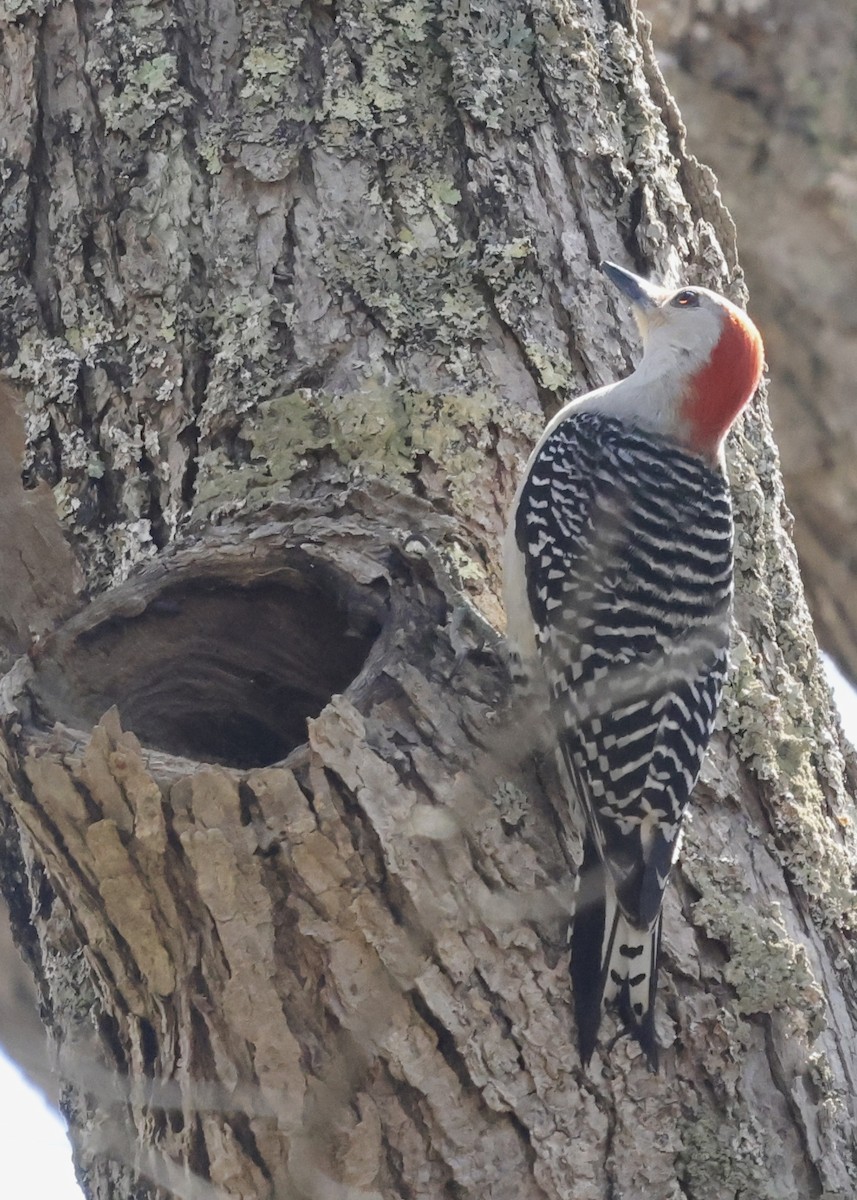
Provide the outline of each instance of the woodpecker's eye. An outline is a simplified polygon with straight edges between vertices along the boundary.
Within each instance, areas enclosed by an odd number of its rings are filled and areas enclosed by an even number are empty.
[[[683,290],[675,295],[670,302],[671,306],[684,308],[699,307],[699,294],[692,290]]]

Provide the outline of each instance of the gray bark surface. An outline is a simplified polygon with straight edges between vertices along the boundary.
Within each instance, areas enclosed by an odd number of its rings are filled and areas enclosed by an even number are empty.
[[[343,5],[43,7],[7,4],[0,47],[3,344],[14,397],[5,444],[23,467],[0,475],[14,544],[1,597],[8,649],[0,700],[3,883],[16,936],[34,970],[54,1044],[82,1182],[88,1196],[412,1198],[846,1200],[857,1187],[853,788],[800,586],[767,413],[760,398],[730,441],[739,593],[731,681],[667,905],[658,1031],[666,1052],[658,1077],[608,1020],[590,1073],[578,1067],[564,937],[577,848],[546,760],[538,715],[515,711],[499,641],[499,533],[529,444],[563,399],[628,371],[638,348],[629,316],[596,268],[605,256],[745,297],[731,226],[710,174],[690,156],[634,8],[620,4]]]
[[[857,682],[857,628],[853,601],[857,579],[857,411],[853,402],[856,368],[853,300],[857,246],[854,199],[857,192],[857,64],[853,48],[853,6],[846,0],[810,6],[795,0],[744,0],[726,5],[699,0],[647,0],[642,7],[652,21],[654,42],[669,85],[677,99],[693,145],[715,170],[727,204],[737,224],[742,265],[746,271],[754,315],[764,330],[772,379],[771,410],[806,592],[819,640],[853,682]]]

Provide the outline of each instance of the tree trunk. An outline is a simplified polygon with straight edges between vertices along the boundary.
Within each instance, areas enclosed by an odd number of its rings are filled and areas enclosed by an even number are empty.
[[[854,404],[855,355],[853,290],[857,237],[853,203],[857,181],[857,67],[853,47],[854,10],[849,0],[807,6],[802,0],[716,5],[678,0],[646,0],[644,7],[653,20],[655,45],[693,143],[703,147],[705,160],[716,170],[725,198],[734,217],[756,317],[764,330],[771,367],[773,424],[780,452],[788,502],[795,515],[795,538],[808,600],[821,644],[857,684],[857,627],[853,599],[857,582],[857,411]]]
[[[301,5],[96,8],[89,1],[37,11],[20,5],[2,28],[4,342],[23,424],[24,491],[6,478],[10,584],[3,600],[9,668],[2,685],[3,882],[17,938],[34,967],[55,1044],[81,1181],[89,1197],[535,1198],[843,1198],[855,1190],[855,809],[795,565],[767,416],[760,400],[731,439],[739,591],[732,678],[667,905],[658,1022],[664,1067],[657,1077],[609,1021],[588,1073],[575,1054],[564,932],[577,848],[531,715],[514,710],[499,639],[499,536],[527,447],[562,399],[626,372],[637,351],[630,318],[596,270],[604,256],[743,296],[731,225],[709,173],[689,157],[635,8],[624,5]],[[14,405],[6,403],[7,444],[17,453]]]

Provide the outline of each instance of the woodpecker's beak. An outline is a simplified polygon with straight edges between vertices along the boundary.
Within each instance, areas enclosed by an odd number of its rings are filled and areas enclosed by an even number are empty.
[[[609,261],[603,261],[600,268],[608,278],[631,302],[641,315],[659,307],[667,295],[666,290]]]

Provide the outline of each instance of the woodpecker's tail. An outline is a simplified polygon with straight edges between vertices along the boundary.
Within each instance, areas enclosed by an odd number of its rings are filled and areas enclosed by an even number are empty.
[[[615,1002],[622,1022],[642,1046],[651,1070],[656,1071],[658,1066],[658,1049],[654,1029],[654,1008],[661,929],[661,913],[651,928],[644,930],[634,927],[619,908],[613,883],[591,840],[587,837],[570,935],[571,951],[571,975],[580,1054],[583,1065],[588,1065],[594,1050],[605,1004]]]

